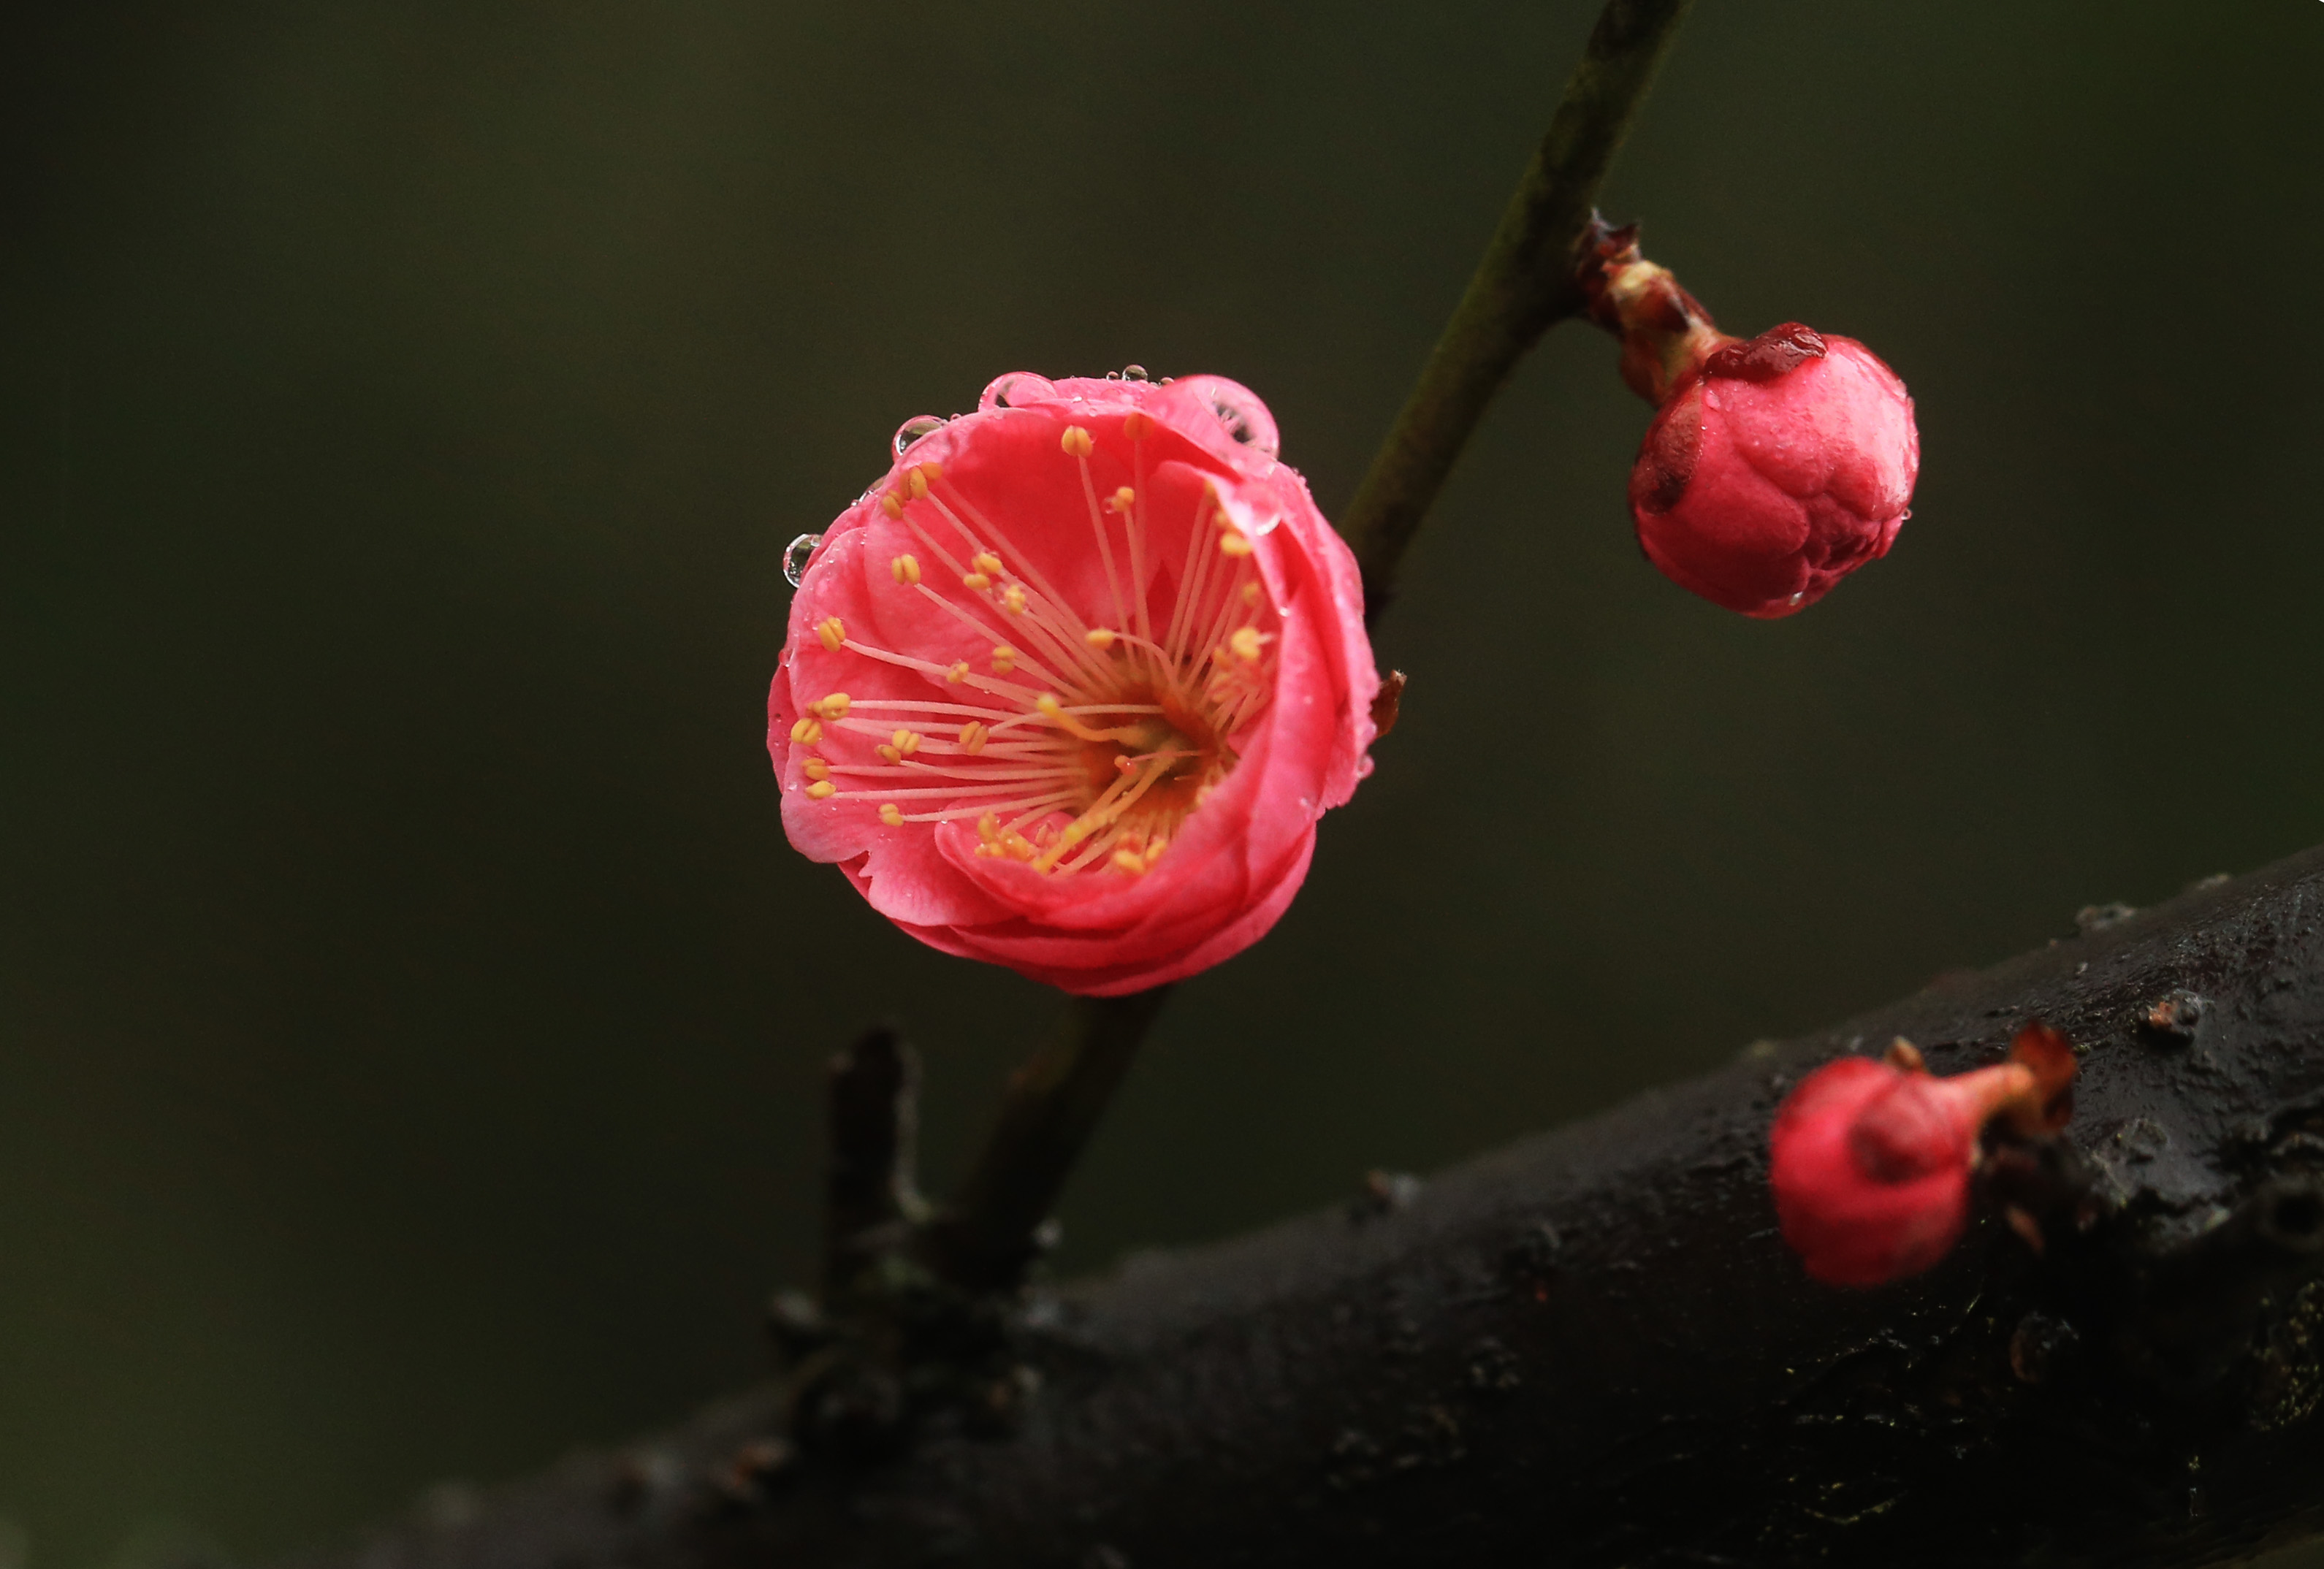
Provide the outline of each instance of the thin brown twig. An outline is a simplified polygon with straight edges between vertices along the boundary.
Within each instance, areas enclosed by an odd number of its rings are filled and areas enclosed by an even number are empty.
[[[1581,311],[1582,301],[1574,281],[1575,246],[1593,212],[1603,180],[1691,0],[1608,0],[1536,156],[1512,195],[1481,262],[1340,523],[1362,570],[1368,616],[1376,620],[1391,595],[1401,558],[1487,407],[1517,364],[1552,326]]]
[[[947,1282],[971,1291],[1010,1290],[1042,1250],[1038,1235],[1067,1177],[1171,989],[1166,985],[1118,998],[1073,998],[1062,1029],[1012,1076],[1001,1111],[973,1168],[945,1215],[933,1224],[929,1237],[930,1262]]]

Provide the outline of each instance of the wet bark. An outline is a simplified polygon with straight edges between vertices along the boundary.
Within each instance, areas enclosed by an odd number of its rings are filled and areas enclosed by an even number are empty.
[[[312,1569],[641,1565],[653,1569],[945,1564],[1152,1568],[1185,1564],[2174,1564],[2214,1562],[2324,1528],[2324,850],[2129,918],[2087,911],[2087,933],[1792,1043],[1755,1047],[1726,1070],[1359,1204],[1033,1297],[1007,1323],[1010,1354],[990,1382],[926,1409],[886,1458],[845,1460],[790,1443],[780,1388],[747,1394],[670,1434],[487,1495],[475,1508],[392,1526],[359,1549],[308,1558]],[[1999,1163],[1967,1241],[1931,1275],[1867,1293],[1809,1283],[1776,1235],[1765,1186],[1764,1131],[1784,1091],[1813,1063],[1908,1036],[1940,1074],[1993,1060],[2029,1017],[2059,1025],[2084,1053],[2075,1117],[2062,1145]]]

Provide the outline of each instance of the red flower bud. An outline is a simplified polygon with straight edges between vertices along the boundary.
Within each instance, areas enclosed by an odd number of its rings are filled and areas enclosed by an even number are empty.
[[[1634,228],[1610,232],[1600,226],[1582,278],[1595,318],[1624,337],[1624,379],[1659,407],[1634,466],[1628,493],[1640,544],[1647,557],[1673,581],[1720,605],[1763,619],[1787,615],[1821,597],[1848,573],[1887,552],[1906,516],[1920,458],[1912,401],[1903,383],[1861,343],[1787,322],[1747,343],[1720,333],[1704,309],[1664,269],[1639,257]]]
[[[1883,1061],[1849,1057],[1826,1065],[1805,1077],[1781,1106],[1771,1131],[1771,1185],[1783,1234],[1813,1278],[1830,1284],[1869,1287],[1926,1270],[1948,1253],[1964,1227],[1980,1131],[1998,1114],[2024,1132],[2053,1132],[2065,1121],[2075,1063],[2071,1049],[2056,1032],[2036,1023],[2021,1031],[2006,1063],[1942,1080],[1928,1075],[1916,1050],[1900,1039]]]

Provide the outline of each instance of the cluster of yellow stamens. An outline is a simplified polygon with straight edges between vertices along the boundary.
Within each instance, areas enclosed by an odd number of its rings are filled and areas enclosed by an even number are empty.
[[[979,701],[853,697],[837,690],[806,704],[789,735],[807,754],[801,765],[809,798],[870,800],[886,826],[974,819],[981,854],[1012,859],[1062,875],[1097,866],[1140,875],[1160,860],[1183,821],[1236,765],[1232,737],[1261,712],[1273,694],[1268,595],[1251,558],[1255,548],[1207,488],[1199,498],[1184,563],[1169,604],[1149,604],[1146,416],[1133,412],[1123,421],[1134,480],[1101,497],[1091,472],[1096,438],[1080,424],[1065,429],[1060,448],[1076,466],[1110,602],[1092,623],[1054,590],[1027,557],[929,461],[902,471],[880,501],[881,512],[908,528],[919,548],[889,561],[896,590],[924,595],[991,646],[982,671],[967,658],[947,665],[864,643],[831,615],[814,627],[821,647],[918,671]],[[844,736],[872,743],[835,746]]]

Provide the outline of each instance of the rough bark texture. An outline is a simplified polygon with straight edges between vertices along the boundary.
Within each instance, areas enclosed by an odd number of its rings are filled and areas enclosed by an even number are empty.
[[[2171,1564],[2217,1562],[2324,1527],[2324,850],[2253,874],[2094,930],[1789,1045],[1755,1047],[1728,1070],[1444,1173],[1406,1201],[1312,1216],[1222,1246],[1139,1260],[1114,1276],[1035,1299],[1013,1331],[1028,1378],[995,1387],[990,1407],[933,1416],[901,1459],[850,1466],[779,1441],[780,1392],[751,1394],[668,1436],[509,1488],[462,1516],[397,1525],[356,1552],[309,1559],[315,1569],[965,1564],[1151,1569],[1176,1564]],[[1995,1059],[2019,1024],[2037,1015],[2062,1028],[2086,1055],[2067,1145],[2002,1162],[1969,1238],[1932,1275],[1868,1293],[1807,1282],[1776,1234],[1765,1186],[1765,1131],[1779,1097],[1807,1066],[1906,1035],[1941,1074]],[[2001,1197],[2025,1212],[2015,1226],[1995,1218]]]

